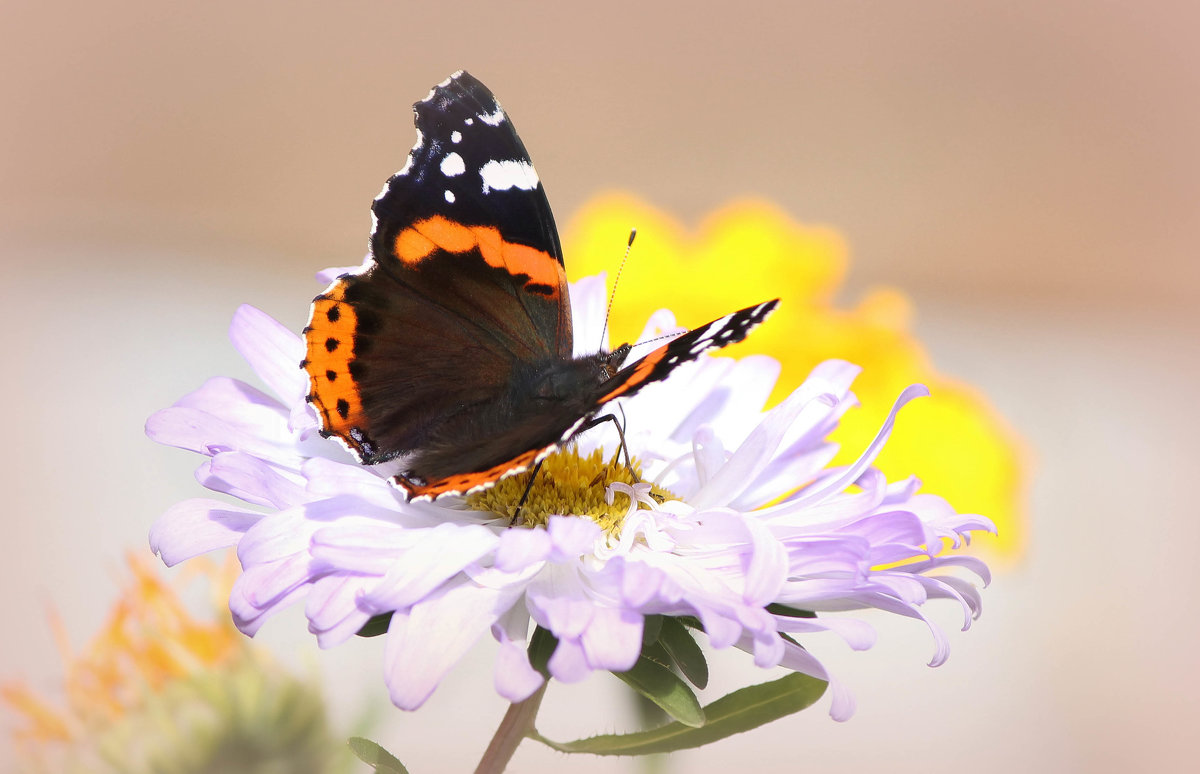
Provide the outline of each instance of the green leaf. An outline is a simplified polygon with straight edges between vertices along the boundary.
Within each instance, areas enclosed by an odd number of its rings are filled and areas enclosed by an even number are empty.
[[[660,642],[656,642],[650,644],[644,645],[640,654],[641,658],[647,659],[663,667],[670,668],[674,665],[670,655]]]
[[[662,623],[658,641],[670,656],[673,662],[690,682],[698,688],[703,689],[707,686],[709,674],[706,660],[702,650],[685,626],[675,618],[666,618]]]
[[[643,648],[654,643],[658,640],[661,627],[665,617],[661,615],[654,614],[645,616],[642,641],[643,643]]]
[[[558,641],[554,634],[539,625],[535,629],[531,637],[527,651],[532,667],[540,673],[545,679],[549,680],[548,662],[558,645]]]
[[[566,743],[558,743],[534,733],[533,738],[560,752],[602,755],[640,755],[669,752],[697,747],[752,729],[807,708],[820,698],[827,686],[827,682],[799,673],[792,673],[773,681],[741,689],[719,699],[703,708],[708,721],[702,727],[692,728],[676,721],[654,730],[627,734],[598,736]]]
[[[816,618],[817,614],[814,612],[800,609],[777,603],[772,603],[766,606],[766,611],[772,614],[788,617],[809,618]]]
[[[390,612],[374,616],[367,621],[357,632],[357,636],[366,637],[375,637],[386,633],[388,629],[393,613]]]
[[[351,751],[364,762],[373,767],[375,771],[381,774],[409,774],[408,771],[398,759],[378,744],[368,739],[361,737],[352,737],[348,741]]]
[[[659,706],[671,716],[686,726],[699,727],[705,723],[705,715],[696,696],[688,685],[668,668],[648,658],[641,657],[630,671],[613,674]]]

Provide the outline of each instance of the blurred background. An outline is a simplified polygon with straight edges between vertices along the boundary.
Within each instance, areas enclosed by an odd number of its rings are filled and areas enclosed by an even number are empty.
[[[953,632],[950,662],[930,671],[932,644],[920,624],[877,617],[879,645],[854,655],[830,640],[813,647],[859,697],[856,718],[836,725],[819,709],[675,758],[674,771],[709,772],[752,760],[759,770],[950,772],[1182,770],[1194,757],[1186,729],[1200,720],[1198,514],[1189,494],[1197,465],[1200,304],[1200,58],[1194,49],[1200,10],[1194,3],[1020,2],[546,4],[22,2],[0,1],[0,249],[9,293],[11,363],[0,387],[8,440],[4,450],[3,671],[50,693],[62,671],[45,611],[52,605],[76,645],[98,630],[115,593],[126,549],[144,550],[148,525],[173,501],[200,494],[189,454],[153,446],[141,433],[144,419],[216,373],[253,379],[225,337],[234,308],[250,302],[299,330],[320,267],[357,263],[365,250],[371,200],[413,143],[410,104],[459,67],[485,80],[515,119],[563,226],[593,194],[627,189],[689,224],[738,196],[766,197],[799,221],[835,229],[849,246],[849,271],[837,299],[849,306],[875,285],[897,287],[913,301],[913,330],[939,371],[975,386],[1024,440],[1028,459],[1021,549],[1000,558],[982,618],[967,636]],[[319,654],[298,609],[268,624],[260,639],[282,660],[318,674],[340,719],[377,707],[380,740],[417,773],[473,767],[505,708],[490,686],[491,648],[478,648],[417,714],[390,709],[381,681],[382,641],[359,641]],[[599,679],[549,692],[542,731],[560,740],[613,729],[628,712],[619,682]],[[635,771],[630,759],[570,759],[527,743],[516,755],[513,771]],[[717,654],[726,676],[711,694],[755,678],[739,658]],[[934,613],[951,630],[958,614],[948,606]]]

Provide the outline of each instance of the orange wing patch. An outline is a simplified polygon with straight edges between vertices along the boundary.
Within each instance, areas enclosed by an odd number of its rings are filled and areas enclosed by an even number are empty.
[[[643,382],[649,375],[660,361],[666,356],[670,345],[666,345],[652,352],[636,364],[633,373],[618,386],[600,399],[600,403],[608,402]]]
[[[565,274],[559,261],[547,252],[525,245],[506,242],[497,228],[488,226],[468,226],[438,215],[418,221],[398,234],[394,243],[395,256],[402,262],[415,267],[432,254],[436,247],[451,253],[461,254],[477,250],[489,266],[503,269],[513,275],[527,275],[526,288],[548,297],[556,297],[565,283]]]
[[[357,316],[352,306],[343,300],[346,284],[344,280],[335,283],[325,292],[314,299],[308,325],[304,330],[307,347],[306,359],[301,364],[309,375],[310,389],[307,398],[319,411],[323,431],[327,434],[336,435],[361,456],[370,456],[371,451],[364,447],[366,422],[356,382],[351,373],[351,368],[357,324]]]
[[[445,495],[467,494],[475,490],[486,488],[500,479],[523,472],[538,461],[558,449],[558,443],[542,448],[537,448],[524,453],[515,458],[484,471],[467,473],[429,481],[425,484],[418,484],[399,474],[392,479],[396,484],[407,492],[409,500],[432,500]]]

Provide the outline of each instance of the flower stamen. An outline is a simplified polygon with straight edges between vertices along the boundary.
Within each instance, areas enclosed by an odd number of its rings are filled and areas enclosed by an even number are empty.
[[[520,512],[520,527],[545,526],[553,515],[577,515],[593,520],[611,536],[619,536],[624,519],[630,511],[629,499],[609,497],[610,488],[615,484],[617,493],[637,491],[638,508],[649,508],[646,499],[658,503],[679,498],[667,490],[641,481],[641,470],[635,457],[628,466],[619,461],[619,455],[607,461],[602,449],[596,449],[586,456],[581,456],[575,448],[558,452],[545,459]],[[487,511],[508,519],[514,519],[518,506],[529,484],[532,470],[498,481],[496,485],[467,497],[467,506],[474,510]]]

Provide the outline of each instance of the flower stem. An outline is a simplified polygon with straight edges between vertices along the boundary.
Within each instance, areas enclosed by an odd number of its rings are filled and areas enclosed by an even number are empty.
[[[521,702],[512,704],[506,713],[476,769],[474,774],[503,774],[518,745],[533,731],[536,716],[548,684],[548,680],[533,695]]]

